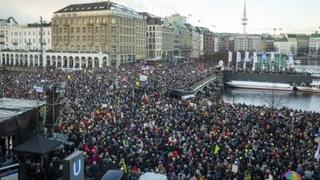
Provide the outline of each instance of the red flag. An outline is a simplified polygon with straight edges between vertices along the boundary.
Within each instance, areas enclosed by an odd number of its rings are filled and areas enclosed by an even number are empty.
[[[142,98],[142,101],[146,104],[150,103],[149,102],[149,98],[146,93],[145,93]]]
[[[129,76],[125,75],[122,80],[124,81],[128,81],[128,77]]]
[[[198,71],[201,71],[201,73],[204,69],[204,63],[199,63],[198,66]]]

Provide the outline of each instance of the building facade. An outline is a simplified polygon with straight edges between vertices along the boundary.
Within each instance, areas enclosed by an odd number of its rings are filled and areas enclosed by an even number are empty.
[[[222,41],[220,37],[215,37],[214,40],[214,52],[217,53],[215,52],[220,52],[221,49],[222,51]]]
[[[297,37],[297,56],[307,56],[309,52],[309,40],[310,36],[305,34],[298,34]]]
[[[79,69],[77,70],[86,69],[90,69],[106,67],[111,65],[111,60],[109,59],[107,54],[99,53],[71,53],[53,52],[49,52],[43,51],[45,52],[35,51],[15,51],[5,50],[0,52],[0,65],[6,66],[29,67],[35,67],[39,68],[54,67],[64,69]]]
[[[46,51],[52,49],[51,44],[51,28],[50,24],[42,24],[44,25],[36,24],[29,24],[27,25],[22,25],[13,27],[8,29],[8,40],[6,46],[8,49],[15,50],[39,51],[41,50],[41,48]],[[41,42],[41,38],[42,40],[42,45]],[[42,31],[42,35],[41,37],[41,33]]]
[[[261,40],[262,39],[258,36],[240,35],[235,37],[235,41],[234,50],[237,51],[258,51],[258,50],[260,46]]]
[[[315,57],[316,57],[320,56],[320,34],[318,33],[313,33],[315,34],[311,34],[309,41],[309,55]]]
[[[189,58],[191,57],[192,49],[192,31],[191,33],[186,25],[186,18],[185,16],[181,16],[178,14],[174,14],[174,15],[167,17],[165,17],[165,22],[163,22],[167,25],[169,25],[173,28],[174,32],[174,56],[179,56],[185,58]]]
[[[135,62],[137,60],[144,59],[146,56],[146,22],[141,15],[132,9],[126,7],[112,2],[96,2],[98,3],[78,4],[70,5],[54,13],[52,20],[52,32],[53,50],[57,51],[78,52],[85,52],[106,53],[110,56],[111,64],[117,66],[123,63]]]
[[[214,54],[214,35],[211,31],[207,30],[205,30],[204,33],[204,56],[210,56]]]
[[[280,52],[286,54],[288,54],[290,50],[289,43],[288,44],[288,40],[285,36],[284,38],[280,39],[274,41],[274,48],[275,52]]]
[[[165,26],[163,23],[162,30],[162,59],[166,61],[171,61],[173,59],[174,45],[174,32],[173,28]]]
[[[288,41],[289,51],[291,51],[295,56],[297,53],[297,48],[298,50],[297,45],[297,35],[295,34],[288,34],[287,37],[288,37]]]
[[[199,29],[195,27],[190,24],[186,24],[187,27],[192,34],[192,48],[190,58],[197,59],[200,57],[201,41],[201,35]]]
[[[259,45],[258,52],[264,52],[262,51],[269,52],[274,51],[274,41],[269,39],[263,39],[262,41],[261,39],[260,47]]]
[[[16,27],[18,24],[14,18],[12,17],[7,18],[9,19],[0,19],[0,51],[4,49],[8,49],[9,48],[8,45],[9,44],[8,41],[9,37],[8,37],[10,33],[8,31],[12,28]]]
[[[166,61],[172,60],[173,56],[173,29],[170,27],[165,25],[160,17],[155,16],[151,14],[147,13],[143,12],[145,13],[140,13],[144,18],[147,22],[146,45],[147,59],[154,60],[168,60]]]

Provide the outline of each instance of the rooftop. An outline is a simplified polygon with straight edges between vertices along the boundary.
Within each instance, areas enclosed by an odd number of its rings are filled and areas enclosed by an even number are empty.
[[[313,38],[320,38],[320,33],[314,33],[313,35],[312,33],[310,37]]]
[[[44,101],[40,101],[21,99],[3,98],[1,99],[0,100],[0,122],[4,121],[13,117],[31,110],[37,107],[39,107],[45,104],[45,102]]]
[[[122,5],[112,2],[110,2],[110,3],[105,1],[103,2],[88,3],[82,4],[72,4],[55,12],[55,13],[59,13],[76,12],[95,11],[108,10],[112,10],[124,12],[136,15],[139,15],[136,11],[132,9]]]
[[[18,25],[18,24],[14,18],[12,17],[7,18],[9,19],[0,19],[0,26],[13,25]]]
[[[41,27],[41,24],[37,23],[32,23],[34,24],[27,24],[27,27],[31,28],[36,27]],[[50,27],[51,25],[51,23],[44,23],[43,22],[42,27]]]

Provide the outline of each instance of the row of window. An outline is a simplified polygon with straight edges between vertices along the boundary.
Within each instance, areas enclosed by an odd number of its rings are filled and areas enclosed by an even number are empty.
[[[53,24],[61,24],[78,25],[87,25],[88,23],[93,24],[102,24],[100,23],[106,24],[106,18],[84,18],[82,19],[63,19],[65,20],[59,19],[60,20],[56,19],[52,21]],[[116,22],[116,20],[114,19],[112,19],[112,23],[115,24]]]
[[[149,26],[148,29],[150,31],[160,31],[160,28],[162,27],[156,26],[158,27],[154,26]]]
[[[68,37],[69,36],[53,36],[53,41],[88,41],[95,39],[95,41],[104,41],[106,40],[104,35],[98,36],[91,36],[93,35],[85,36],[85,35],[81,37],[80,35],[76,36],[70,36],[70,40]],[[139,39],[135,40],[135,37],[125,36],[120,36],[120,42],[123,43],[136,43],[141,44],[139,43],[144,43],[144,41],[143,39]],[[118,40],[117,36],[112,36],[111,38],[112,42],[118,42]]]
[[[24,31],[22,34],[22,32],[18,32],[17,31],[9,33],[12,35],[10,36],[23,36],[21,35],[27,36],[27,35],[31,36],[31,35],[35,36],[37,32],[37,31],[33,31],[32,34],[30,30],[29,32]],[[42,33],[44,35],[48,34],[46,35],[50,36],[50,31],[45,32],[44,30]],[[39,31],[38,30],[38,35],[41,35],[41,32]]]
[[[65,28],[60,27],[58,32],[58,28],[52,28],[53,33],[79,33],[81,32],[81,28],[79,27],[73,27],[67,28],[69,27],[63,27]],[[100,33],[105,33],[106,28],[104,27],[106,26],[96,27],[92,27],[88,26],[90,27],[82,27],[82,33],[89,33],[93,32],[97,33],[102,32]],[[131,34],[135,34],[135,29],[133,28],[124,28],[120,27],[120,33]],[[117,28],[115,27],[111,27],[111,32],[117,32]]]
[[[107,22],[107,21],[106,17],[100,18],[92,18],[74,19],[55,19],[53,20],[53,24],[61,24],[78,25],[85,25],[89,23],[92,24],[106,24]],[[131,26],[135,26],[135,24],[139,26],[144,26],[146,23],[143,21],[136,21],[129,19],[120,17],[119,19],[120,25]],[[118,18],[112,18],[111,21],[112,24],[116,24]]]
[[[95,49],[92,48],[94,47],[83,45],[82,47],[79,45],[75,47],[73,45],[65,47],[60,45],[58,48],[58,49],[62,49],[68,51],[68,50],[81,51],[99,51],[102,50],[98,47],[100,46],[95,46]],[[135,46],[120,46],[120,53],[126,53],[131,52],[131,53],[137,50],[138,52],[146,50],[142,47],[144,46],[137,46],[135,50]],[[117,46],[111,46],[111,52],[116,53],[117,51]]]
[[[33,42],[34,43],[39,42],[40,44],[40,40],[39,38],[36,42],[36,39],[32,39],[32,41],[31,41],[30,37],[29,39],[25,39],[24,38],[24,43],[32,43]],[[19,39],[11,39],[11,43],[17,43],[21,44],[23,41],[23,40]],[[50,39],[49,38],[46,42],[46,39],[43,39],[43,43],[50,43]]]

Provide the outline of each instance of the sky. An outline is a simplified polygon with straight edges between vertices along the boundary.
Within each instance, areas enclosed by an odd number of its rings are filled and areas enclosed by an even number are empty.
[[[139,12],[141,11],[148,12],[158,16],[164,17],[176,13],[187,16],[187,21],[193,25],[206,27],[210,29],[214,32],[223,32],[242,33],[241,20],[243,13],[244,0],[154,0],[112,0],[112,1],[132,8]],[[320,0],[246,0],[247,4],[247,14],[248,20],[247,32],[251,34],[256,33],[274,33],[273,28],[281,28],[281,31],[276,31],[276,34],[281,33],[311,33],[318,30],[320,25],[320,13],[319,9],[320,5]],[[42,16],[49,23],[53,15],[53,12],[71,4],[80,3],[96,2],[99,0],[2,0],[0,8],[0,18],[7,18],[12,16],[17,20],[19,24],[24,24],[39,21],[39,16]]]

